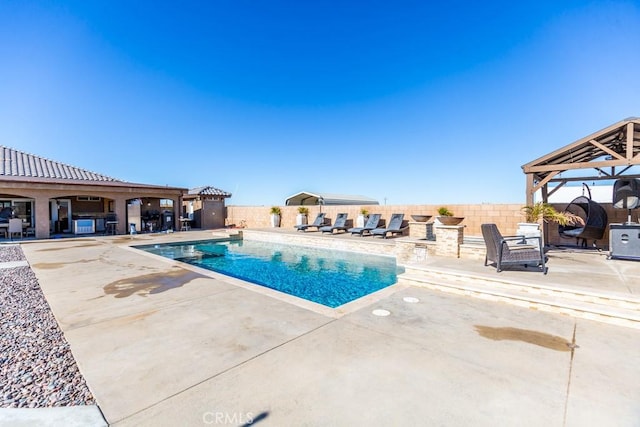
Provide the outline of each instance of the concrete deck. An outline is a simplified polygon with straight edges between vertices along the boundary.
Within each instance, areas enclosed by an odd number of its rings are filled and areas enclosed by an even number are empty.
[[[210,232],[193,231],[169,234],[86,238],[24,242],[23,248],[107,423],[118,426],[241,425],[254,421],[261,426],[391,425],[560,426],[608,425],[637,426],[640,419],[640,330],[496,303],[410,286],[395,285],[337,312],[253,285],[133,250],[129,245],[179,240],[195,240],[212,237]],[[525,275],[533,280],[565,281],[578,286],[606,286],[613,292],[639,293],[640,262],[615,261],[617,268],[604,267],[589,256],[567,252],[549,262],[549,274],[504,271],[504,277]],[[472,274],[489,274],[481,261],[433,259],[438,268],[467,269]],[[376,308],[390,311],[384,318],[371,314]]]

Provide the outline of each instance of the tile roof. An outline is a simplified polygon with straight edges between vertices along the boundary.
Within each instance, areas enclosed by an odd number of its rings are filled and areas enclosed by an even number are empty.
[[[188,191],[189,196],[190,195],[213,196],[231,197],[231,193],[226,192],[217,188],[209,186],[202,186],[200,187],[193,188]]]
[[[88,181],[113,182],[123,182],[114,178],[64,164],[20,151],[4,146],[0,146],[0,178],[5,177],[16,177],[62,179]]]

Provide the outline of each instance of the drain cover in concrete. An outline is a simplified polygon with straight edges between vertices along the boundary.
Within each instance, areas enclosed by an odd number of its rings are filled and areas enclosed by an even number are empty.
[[[376,309],[372,311],[372,315],[373,314],[377,316],[386,316],[390,315],[390,312],[388,310],[380,309]]]

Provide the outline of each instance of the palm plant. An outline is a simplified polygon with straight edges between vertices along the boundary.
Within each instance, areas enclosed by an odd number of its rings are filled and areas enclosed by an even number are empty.
[[[561,212],[556,210],[554,207],[547,203],[543,202],[538,202],[534,204],[525,206],[522,209],[525,215],[526,222],[531,223],[536,223],[542,220],[546,222],[553,222],[563,226],[578,224],[584,225],[584,221],[581,217],[572,213],[565,211]]]
[[[281,214],[281,210],[280,207],[276,206],[274,206],[270,208],[270,213],[275,215],[279,215]]]

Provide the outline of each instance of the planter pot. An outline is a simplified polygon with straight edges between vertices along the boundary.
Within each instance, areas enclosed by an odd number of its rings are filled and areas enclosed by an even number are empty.
[[[271,214],[271,227],[280,227],[280,215],[276,214]]]
[[[518,228],[515,235],[522,235],[526,237],[542,237],[542,235],[539,223],[518,223]],[[527,244],[538,246],[539,243],[542,243],[542,238],[539,242],[537,239],[527,239]]]
[[[412,219],[417,222],[426,222],[430,220],[432,216],[430,215],[411,215]]]
[[[361,214],[357,216],[356,221],[356,227],[360,228],[364,227],[365,224],[368,218],[368,215],[363,215]]]
[[[540,229],[540,224],[538,223],[518,223],[518,235],[522,234],[531,233],[536,233],[536,231],[539,235]]]
[[[436,218],[442,225],[453,226],[460,224],[464,219],[464,217],[446,216],[437,216]]]
[[[307,223],[307,215],[305,214],[297,214],[296,219],[296,225],[306,225]]]

